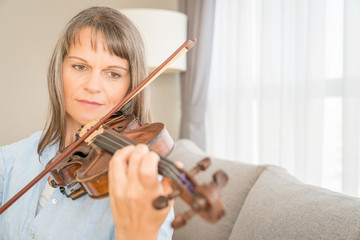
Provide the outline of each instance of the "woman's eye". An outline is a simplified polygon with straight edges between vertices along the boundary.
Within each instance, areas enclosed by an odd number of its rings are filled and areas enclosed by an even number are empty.
[[[108,76],[112,78],[116,79],[121,77],[121,75],[115,72],[108,72]]]
[[[83,71],[87,68],[83,65],[73,65],[73,69],[74,68],[79,71]]]

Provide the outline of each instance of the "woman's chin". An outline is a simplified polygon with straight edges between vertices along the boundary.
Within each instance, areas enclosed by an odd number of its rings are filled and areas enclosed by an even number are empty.
[[[83,125],[90,123],[95,122],[96,122],[102,118],[104,116],[99,114],[98,114],[96,115],[87,115],[80,118],[78,122],[82,123],[80,124]]]
[[[83,126],[86,125],[90,125],[90,126],[94,125],[97,121],[101,119],[103,115],[99,114],[92,114],[88,113],[90,114],[83,114],[72,117],[69,115],[68,114],[67,122],[68,126],[72,129],[79,129]]]
[[[85,118],[87,119],[82,119],[80,122],[82,126],[88,124],[90,124],[94,122],[96,122],[101,118]]]

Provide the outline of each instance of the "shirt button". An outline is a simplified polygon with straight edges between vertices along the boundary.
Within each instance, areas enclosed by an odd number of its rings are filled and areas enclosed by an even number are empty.
[[[55,204],[57,203],[57,199],[53,198],[55,199],[52,199],[52,203]]]
[[[31,233],[30,236],[31,239],[34,239],[35,238],[35,234]]]

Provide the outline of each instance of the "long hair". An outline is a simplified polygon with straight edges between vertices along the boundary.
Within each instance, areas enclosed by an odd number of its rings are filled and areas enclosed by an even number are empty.
[[[37,151],[40,156],[48,144],[49,145],[59,141],[59,150],[63,149],[65,144],[66,120],[65,122],[66,112],[64,104],[62,74],[62,63],[70,48],[71,44],[75,43],[81,29],[89,26],[92,30],[91,44],[95,49],[97,33],[101,33],[105,38],[107,47],[110,53],[127,60],[129,64],[130,78],[131,80],[129,92],[139,84],[147,75],[146,63],[144,46],[141,35],[133,23],[125,16],[118,11],[108,7],[92,7],[82,11],[72,18],[66,26],[58,40],[52,55],[48,69],[47,77],[49,97],[50,98],[49,111],[43,134],[38,145]],[[144,123],[151,122],[150,110],[149,91],[146,87],[143,91],[136,96],[127,104],[120,111],[125,114],[133,114],[137,117]]]

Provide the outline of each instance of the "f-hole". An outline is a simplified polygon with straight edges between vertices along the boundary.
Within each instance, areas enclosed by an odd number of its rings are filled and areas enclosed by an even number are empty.
[[[67,162],[70,163],[73,159],[73,158],[77,156],[81,158],[85,158],[89,155],[82,152],[78,151],[79,152],[75,152],[72,156]]]
[[[113,130],[119,133],[122,133],[122,129],[125,127],[122,126],[116,126],[118,127],[114,127]]]

